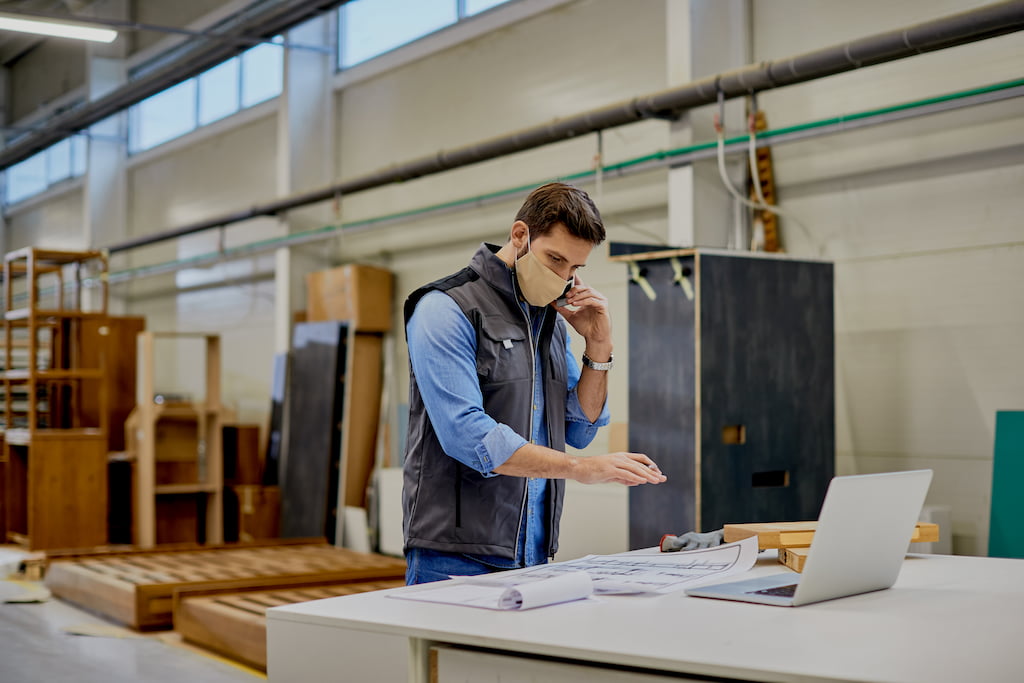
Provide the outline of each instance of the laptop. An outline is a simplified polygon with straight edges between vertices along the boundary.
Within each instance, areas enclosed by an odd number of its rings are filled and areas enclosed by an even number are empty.
[[[932,479],[932,469],[901,472],[837,477],[830,482],[802,575],[790,571],[757,578],[687,589],[688,595],[782,606],[797,606],[889,588],[895,583]]]

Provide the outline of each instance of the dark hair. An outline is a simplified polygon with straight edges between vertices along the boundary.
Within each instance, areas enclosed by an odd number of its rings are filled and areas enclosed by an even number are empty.
[[[524,222],[529,226],[531,239],[548,234],[556,223],[562,223],[572,236],[586,240],[597,246],[606,239],[605,229],[599,212],[594,203],[584,191],[565,183],[555,182],[539,187],[531,192],[517,214],[515,220]]]

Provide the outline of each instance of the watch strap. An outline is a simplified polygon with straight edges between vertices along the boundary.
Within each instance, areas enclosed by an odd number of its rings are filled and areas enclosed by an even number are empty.
[[[582,356],[582,362],[585,367],[595,370],[602,371],[607,371],[613,368],[614,355],[610,353],[608,362],[595,362],[584,353]]]

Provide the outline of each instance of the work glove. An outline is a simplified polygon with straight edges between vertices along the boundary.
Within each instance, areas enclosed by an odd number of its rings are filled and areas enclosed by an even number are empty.
[[[708,548],[722,544],[723,540],[723,529],[705,533],[689,532],[677,536],[667,534],[662,537],[660,544],[660,551],[665,552],[684,551]]]

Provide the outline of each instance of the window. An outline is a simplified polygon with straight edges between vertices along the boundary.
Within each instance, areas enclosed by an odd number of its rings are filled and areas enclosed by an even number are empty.
[[[86,136],[80,135],[65,139],[38,153],[6,169],[4,201],[7,205],[16,203],[42,192],[51,186],[67,179],[83,175],[86,167]]]
[[[79,135],[71,138],[71,147],[72,155],[71,159],[72,169],[72,176],[77,177],[84,175],[87,169],[87,137],[83,135]]]
[[[283,49],[280,45],[264,43],[218,65],[193,78],[165,90],[133,106],[130,111],[129,152],[139,152],[151,148],[254,105],[280,95],[283,88]],[[272,42],[282,42],[280,36]]]
[[[53,184],[71,176],[72,169],[71,162],[71,139],[67,138],[50,147],[46,152],[46,181],[47,185]]]
[[[242,64],[241,107],[249,107],[277,96],[283,91],[283,48],[278,45],[264,43],[252,48],[241,55]]]
[[[509,1],[505,0],[352,0],[341,7],[339,13],[339,64],[342,69],[353,66],[420,38],[465,18]]]
[[[171,87],[144,100],[133,107],[130,126],[130,149],[136,151],[148,149],[189,132],[196,127],[197,104],[197,81],[193,78]]]
[[[205,125],[236,112],[239,108],[240,70],[240,63],[238,59],[231,59],[207,71],[199,76],[199,104],[198,125]]]
[[[11,204],[39,193],[47,188],[45,151],[35,155],[8,168],[6,172],[6,203]]]
[[[479,13],[508,1],[509,0],[465,0],[465,15],[470,16]]]

